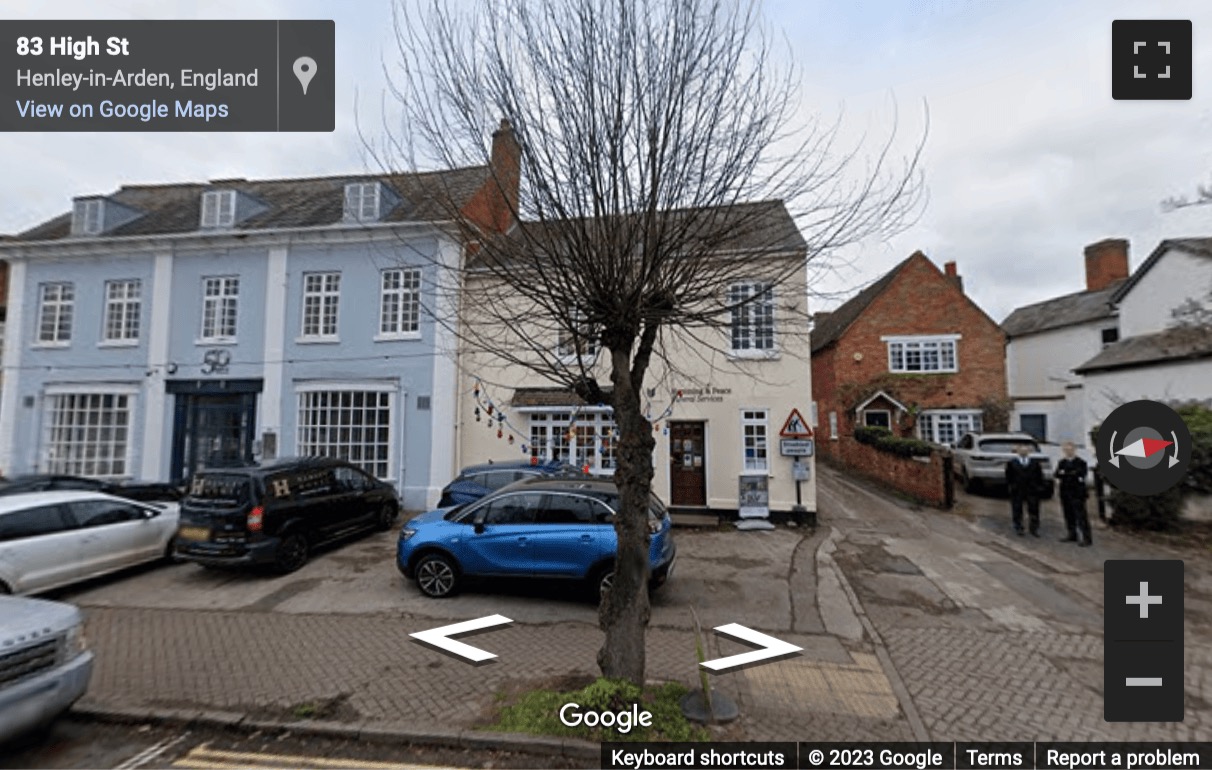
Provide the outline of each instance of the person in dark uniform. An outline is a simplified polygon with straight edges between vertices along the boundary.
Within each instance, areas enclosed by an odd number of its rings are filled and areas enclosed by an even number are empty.
[[[1023,506],[1026,505],[1029,518],[1029,529],[1032,535],[1038,537],[1040,524],[1040,495],[1044,482],[1042,467],[1038,460],[1030,457],[1031,446],[1025,443],[1019,445],[1015,450],[1018,457],[1008,462],[1004,471],[1011,499],[1013,525],[1016,532],[1020,536],[1024,535],[1023,520]]]
[[[1059,483],[1059,491],[1067,533],[1061,542],[1077,542],[1082,546],[1091,546],[1092,540],[1089,520],[1086,506],[1088,465],[1084,460],[1076,455],[1076,448],[1073,442],[1066,442],[1061,446],[1064,456],[1058,463],[1055,476]]]

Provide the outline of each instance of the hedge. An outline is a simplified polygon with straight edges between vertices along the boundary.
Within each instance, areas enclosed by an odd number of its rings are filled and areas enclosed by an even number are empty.
[[[878,450],[902,457],[929,456],[934,448],[930,443],[913,438],[894,436],[890,430],[880,427],[864,427],[855,428],[854,437],[858,442],[872,446]]]

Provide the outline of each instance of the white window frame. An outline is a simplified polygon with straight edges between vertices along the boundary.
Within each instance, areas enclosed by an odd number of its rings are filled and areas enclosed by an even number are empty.
[[[75,299],[74,282],[44,282],[39,285],[39,303],[37,337],[33,345],[37,347],[67,347],[71,343],[74,321]],[[52,334],[48,337],[44,336],[48,313],[53,314],[52,323]],[[52,288],[58,289],[58,295],[52,298],[47,296]],[[63,300],[63,293],[65,289],[70,292],[69,298]]]
[[[567,365],[581,364],[587,366],[592,365],[596,361],[600,348],[598,337],[594,330],[585,320],[585,313],[574,307],[570,312],[570,321],[581,330],[579,334],[579,340],[574,339],[570,331],[562,326],[557,331],[557,336],[555,352],[557,357],[562,364]],[[578,340],[584,347],[584,351],[577,351],[574,347]]]
[[[378,221],[382,214],[382,184],[377,182],[346,183],[344,199],[344,221],[349,222],[371,222]]]
[[[743,407],[740,412],[741,475],[770,473],[772,441],[769,421],[770,409],[761,407]],[[764,457],[759,459],[749,457],[750,439],[748,428],[761,428],[760,441],[764,445],[758,448],[758,438],[756,430],[753,434],[753,447],[755,454],[759,449],[764,453]]]
[[[982,414],[980,409],[928,409],[920,412],[917,418],[916,432],[919,439],[936,444],[947,444],[953,446],[968,432],[982,432]],[[940,423],[948,423],[953,434],[952,440],[945,442],[941,440]]]
[[[73,216],[71,226],[72,234],[88,236],[101,234],[104,229],[104,198],[91,198],[75,201],[73,208]]]
[[[557,459],[582,468],[591,451],[593,460],[588,464],[591,475],[607,476],[614,474],[617,443],[615,436],[616,428],[613,418],[613,410],[609,408],[580,409],[554,407],[539,409],[522,410],[528,417],[528,447],[530,456],[544,463]],[[581,445],[591,434],[594,438],[594,444],[591,450]],[[570,440],[567,435],[571,425],[573,435]],[[536,441],[538,435],[542,436],[542,440]],[[575,412],[575,426],[573,418]]]
[[[201,298],[201,313],[199,335],[196,344],[235,344],[238,334],[240,277],[233,275],[207,276],[202,277]],[[230,334],[226,334],[228,313],[230,308]],[[213,285],[217,293],[211,294],[210,289]]]
[[[776,305],[776,291],[774,286],[767,282],[753,280],[734,283],[728,287],[726,300],[731,314],[728,331],[730,355],[735,358],[777,358],[779,351]],[[763,333],[767,320],[769,328],[769,343],[767,347],[756,346],[767,336]],[[746,327],[742,346],[738,347],[738,325]],[[765,293],[767,298],[749,299]]]
[[[219,190],[217,191],[207,191],[202,194],[201,205],[200,226],[205,229],[226,228],[233,226],[235,222],[236,208],[236,190]]]
[[[320,381],[299,382],[295,388],[295,453],[299,456],[308,455],[316,447],[352,447],[355,443],[327,440],[309,439],[304,433],[310,429],[320,430],[326,427],[304,420],[304,408],[308,399],[319,394],[359,394],[364,397],[368,394],[386,395],[386,407],[388,411],[387,457],[386,462],[387,476],[380,476],[362,464],[366,460],[347,460],[382,481],[393,482],[398,481],[399,469],[399,438],[402,434],[399,388],[397,383],[381,381]],[[338,413],[356,408],[330,404],[321,407]],[[368,442],[362,441],[362,448],[382,446],[380,441]],[[349,453],[337,452],[326,456],[348,459]],[[367,411],[364,402],[358,409]],[[339,431],[343,425],[337,424],[335,428]],[[385,461],[374,459],[375,464]],[[375,405],[374,409],[383,408]]]
[[[299,342],[339,342],[340,291],[341,271],[310,271],[302,273],[302,283],[301,322]],[[309,333],[308,328],[309,300],[316,304],[316,329]],[[330,306],[332,311],[331,331],[327,331],[326,314]],[[312,277],[320,281],[317,289],[309,290],[309,281]]]
[[[882,336],[881,340],[887,344],[887,354],[888,372],[893,373],[925,374],[936,373],[955,373],[959,372],[958,343],[962,334],[942,335]],[[919,355],[923,368],[908,368],[908,354],[915,350]],[[938,368],[924,368],[926,354],[930,351],[936,351]],[[945,350],[950,347],[951,367],[944,366]]]
[[[85,476],[90,478],[123,479],[133,478],[133,451],[137,439],[135,421],[137,410],[138,386],[89,385],[55,385],[45,389],[43,400],[44,413],[40,462],[42,472]],[[91,404],[85,402],[67,410],[61,409],[60,399],[89,400],[106,396],[125,399],[126,422],[124,426],[102,425],[100,416],[94,425],[89,417]],[[67,433],[83,434],[88,440],[90,431],[96,431],[93,458],[86,458],[88,443],[81,444],[63,457],[51,458],[59,445],[75,447]],[[82,424],[56,424],[56,416],[65,412],[84,416]],[[124,443],[117,440],[116,435],[111,435],[105,443],[101,442],[102,429],[107,428],[125,428]],[[99,458],[95,450],[104,445],[111,450]],[[97,465],[107,463],[110,473],[99,473]],[[121,463],[121,468],[114,468],[116,463]],[[116,450],[121,447],[120,455]]]
[[[422,269],[418,267],[397,267],[382,270],[380,274],[380,297],[379,330],[374,340],[420,339],[420,325],[422,286]],[[389,286],[388,282],[392,275],[399,276],[395,286]]]
[[[832,440],[839,440],[839,426],[838,413],[835,411],[829,411],[828,416],[829,430],[830,434],[829,438]]]
[[[138,344],[141,333],[142,311],[142,279],[114,279],[105,282],[104,308],[100,346],[133,346]],[[117,327],[115,336],[113,327]]]

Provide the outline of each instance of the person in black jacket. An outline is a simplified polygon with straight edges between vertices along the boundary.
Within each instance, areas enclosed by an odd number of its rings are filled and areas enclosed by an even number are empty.
[[[1088,464],[1084,460],[1076,455],[1076,448],[1073,442],[1066,442],[1061,446],[1064,456],[1058,463],[1055,475],[1059,483],[1059,491],[1067,533],[1061,542],[1077,542],[1082,546],[1091,546],[1092,540],[1089,520],[1086,508]]]
[[[1018,535],[1023,535],[1023,506],[1026,505],[1029,517],[1029,528],[1032,535],[1038,537],[1040,524],[1040,494],[1044,485],[1043,470],[1038,460],[1030,457],[1031,449],[1030,445],[1023,443],[1016,448],[1018,457],[1008,462],[1004,471],[1011,499],[1013,526]]]

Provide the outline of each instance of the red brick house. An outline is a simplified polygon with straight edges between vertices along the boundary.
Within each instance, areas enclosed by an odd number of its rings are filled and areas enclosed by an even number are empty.
[[[839,455],[839,442],[852,441],[855,425],[884,426],[903,436],[913,436],[936,443],[952,444],[968,430],[982,430],[983,410],[988,403],[1006,401],[1005,336],[999,325],[966,295],[954,262],[948,262],[943,272],[918,251],[834,311],[815,315],[812,335],[811,364],[819,451]]]

